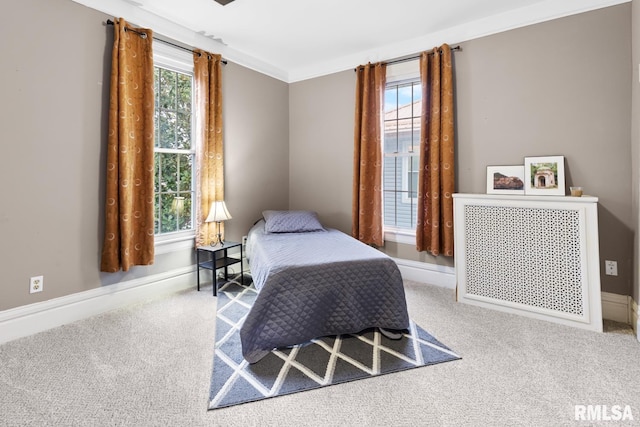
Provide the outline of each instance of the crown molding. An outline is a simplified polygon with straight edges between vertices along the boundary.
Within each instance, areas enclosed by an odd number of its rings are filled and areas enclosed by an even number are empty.
[[[225,45],[193,30],[180,25],[145,10],[135,0],[71,0],[115,17],[124,17],[127,21],[139,26],[151,28],[155,33],[182,43],[208,51],[221,54],[227,60],[287,83],[301,81],[351,69],[362,63],[383,61],[414,54],[444,43],[454,44],[555,19],[629,2],[632,0],[545,0],[525,7],[428,34],[424,36],[382,46],[375,49],[360,52],[288,70]]]
[[[289,82],[294,82],[352,69],[360,64],[372,63],[394,59],[416,54],[444,43],[451,45],[531,25],[598,9],[629,2],[632,0],[546,0],[529,6],[470,22],[441,31],[430,33],[420,37],[382,46],[374,50],[365,51],[331,60],[289,70]]]
[[[152,29],[155,34],[165,37],[192,47],[201,49],[212,53],[221,54],[224,59],[288,83],[288,72],[272,64],[241,52],[191,29],[185,27],[141,8],[135,1],[117,0],[110,0],[106,2],[102,0],[71,0],[74,2],[115,17],[122,17],[128,22],[136,26]]]

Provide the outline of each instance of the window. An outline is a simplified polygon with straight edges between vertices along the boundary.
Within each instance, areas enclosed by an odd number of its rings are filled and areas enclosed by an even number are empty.
[[[193,106],[193,60],[191,54],[158,44],[154,46],[155,126],[155,145],[154,149],[155,163],[154,181],[155,225],[156,242],[160,244],[182,240],[193,240],[194,234],[195,160],[195,142],[193,138],[194,121]]]
[[[387,83],[384,101],[385,106],[384,117],[383,152],[384,156],[383,175],[383,187],[384,223],[385,232],[391,231],[407,234],[415,234],[417,215],[417,203],[419,160],[421,97],[421,84],[418,78]]]
[[[155,66],[155,131],[155,235],[192,229],[192,213],[194,154],[192,139],[192,76],[157,66]]]

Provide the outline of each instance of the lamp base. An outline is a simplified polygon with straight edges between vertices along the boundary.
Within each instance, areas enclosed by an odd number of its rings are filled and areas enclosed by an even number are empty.
[[[218,231],[216,240],[212,242],[210,244],[212,247],[220,245],[222,248],[224,245],[224,241],[222,238],[222,236],[220,230],[220,223],[218,220],[217,225]]]
[[[210,246],[214,247],[220,245],[218,246],[224,247],[225,242],[222,240],[219,239],[219,238],[216,240],[211,242],[210,245]]]

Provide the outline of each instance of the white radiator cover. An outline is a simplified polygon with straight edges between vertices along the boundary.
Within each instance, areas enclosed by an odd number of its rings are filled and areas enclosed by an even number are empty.
[[[459,301],[595,331],[602,332],[602,310],[600,280],[597,205],[597,197],[531,196],[467,194],[454,194],[455,267]]]

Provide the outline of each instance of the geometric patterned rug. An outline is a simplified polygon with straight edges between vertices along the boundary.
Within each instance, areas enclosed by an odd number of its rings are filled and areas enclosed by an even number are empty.
[[[212,410],[248,402],[289,394],[429,365],[460,359],[460,357],[412,321],[408,332],[397,340],[388,339],[376,329],[367,330],[360,333],[318,338],[307,343],[273,351],[256,363],[250,364],[242,358],[239,331],[243,321],[256,298],[257,292],[251,283],[241,284],[239,275],[219,288],[217,300],[216,339],[208,410]]]

